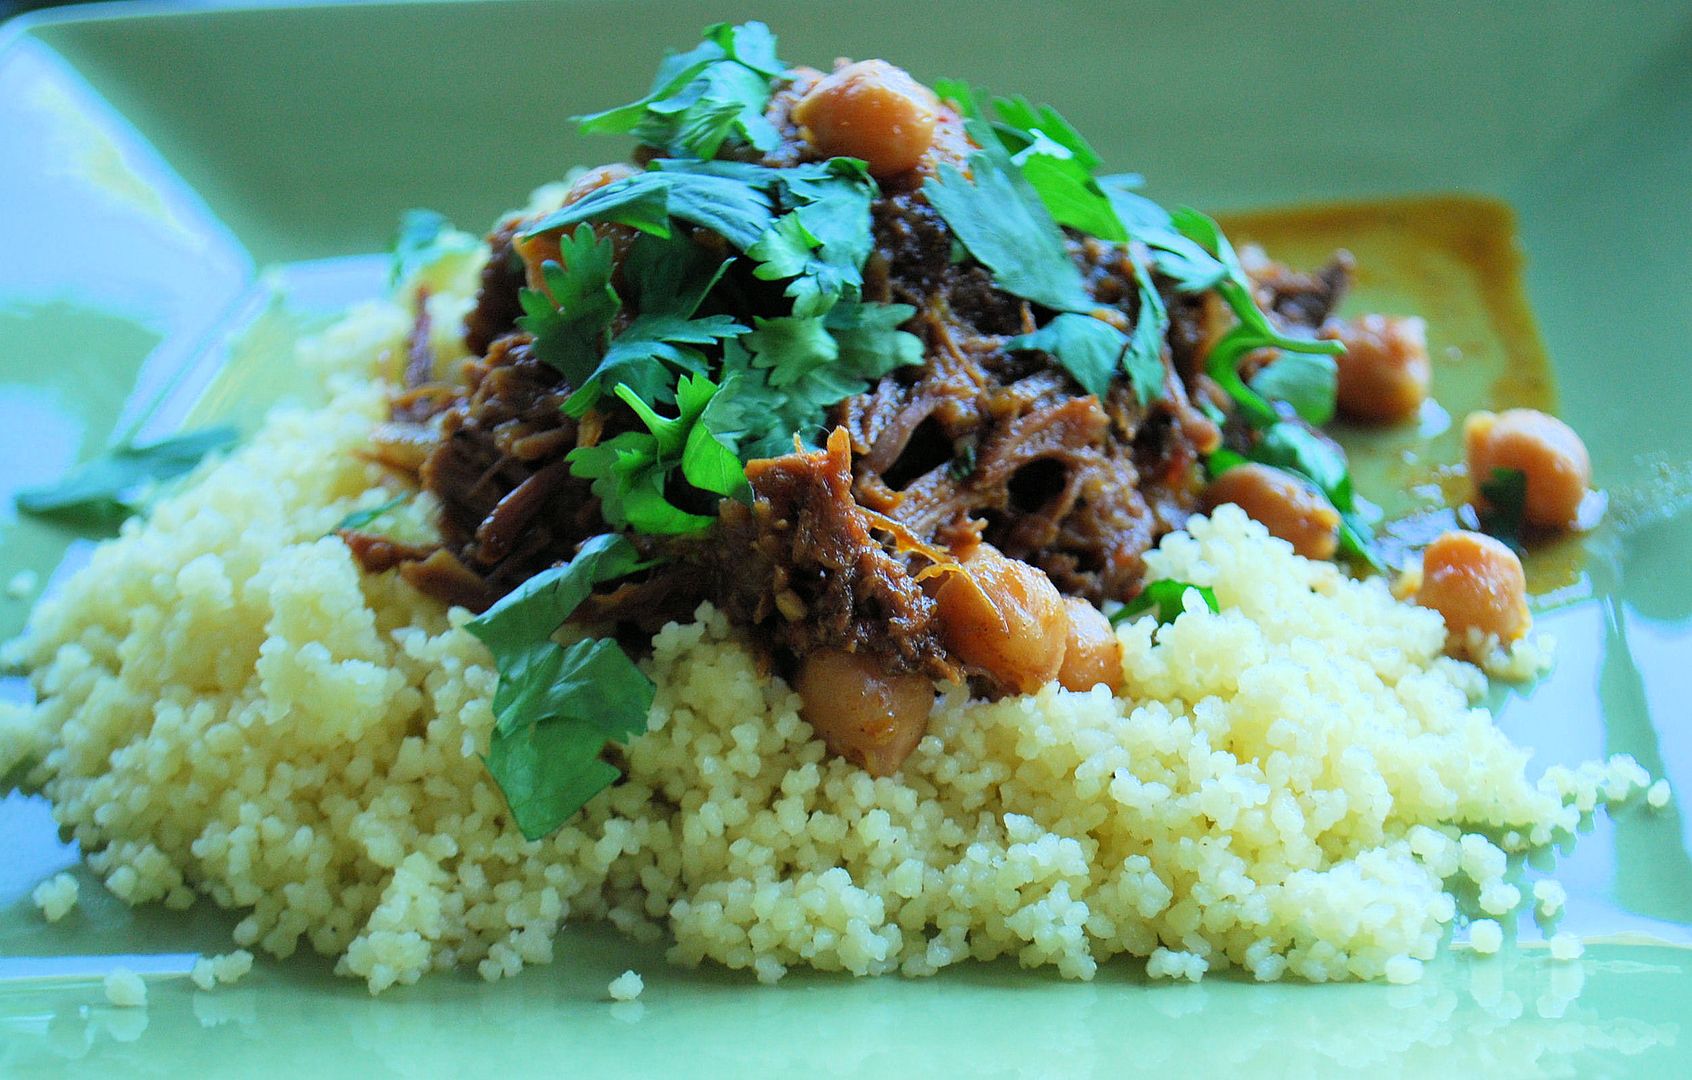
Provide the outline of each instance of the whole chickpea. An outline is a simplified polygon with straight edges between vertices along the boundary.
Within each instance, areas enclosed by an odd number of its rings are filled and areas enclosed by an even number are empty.
[[[808,140],[825,154],[860,158],[867,162],[870,174],[881,180],[914,169],[933,142],[939,105],[936,95],[901,69],[882,60],[865,60],[842,67],[816,83],[795,106],[792,117],[805,129]]]
[[[1337,410],[1354,419],[1378,423],[1399,423],[1415,417],[1428,394],[1431,375],[1424,320],[1417,317],[1401,317],[1370,314],[1322,328],[1321,337],[1342,342],[1347,350],[1335,358],[1337,369]]]
[[[1508,644],[1524,635],[1533,622],[1526,601],[1526,580],[1520,560],[1510,548],[1491,536],[1457,529],[1440,536],[1424,551],[1421,582],[1416,593],[1416,603],[1440,612],[1450,633],[1460,638],[1474,630]]]
[[[932,681],[918,673],[886,674],[873,657],[834,648],[811,653],[802,660],[794,685],[801,698],[801,715],[834,754],[850,759],[874,776],[892,775],[921,740],[935,696]]]
[[[1057,677],[1062,666],[1071,622],[1062,596],[1043,571],[1024,562],[1008,558],[988,544],[978,544],[961,560],[962,570],[945,576],[935,595],[941,635],[946,647],[964,662],[980,668],[1013,693],[1030,693]]]
[[[1061,685],[1072,691],[1086,691],[1102,683],[1114,691],[1119,689],[1123,676],[1123,649],[1110,622],[1100,610],[1085,600],[1075,597],[1065,597],[1064,603],[1069,619],[1069,631],[1062,663],[1057,677]]]
[[[1587,494],[1591,476],[1590,457],[1580,437],[1564,422],[1535,409],[1512,409],[1496,414],[1481,410],[1466,417],[1463,431],[1468,471],[1475,488],[1475,501],[1481,501],[1479,485],[1490,480],[1495,468],[1520,470],[1525,480],[1524,516],[1530,524],[1546,528],[1571,528],[1578,523],[1581,505]]]
[[[1318,560],[1332,559],[1337,550],[1340,516],[1327,499],[1302,479],[1284,471],[1256,463],[1248,463],[1228,469],[1213,479],[1202,492],[1201,505],[1207,512],[1224,503],[1235,503],[1249,516],[1264,525],[1271,534],[1289,542],[1300,556]]]

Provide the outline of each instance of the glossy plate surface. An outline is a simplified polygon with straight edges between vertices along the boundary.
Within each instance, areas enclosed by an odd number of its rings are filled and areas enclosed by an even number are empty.
[[[1153,196],[1214,209],[1463,190],[1504,200],[1518,213],[1529,299],[1556,371],[1561,413],[1586,437],[1612,512],[1540,619],[1561,645],[1555,675],[1502,701],[1500,724],[1544,766],[1627,751],[1680,792],[1692,790],[1692,366],[1692,298],[1685,267],[1692,225],[1692,11],[1675,5],[1494,5],[1460,19],[1332,0],[1286,12],[1252,4],[923,4],[851,5],[609,2],[93,9],[0,26],[0,586],[0,636],[22,626],[32,574],[44,586],[77,537],[11,511],[12,489],[49,479],[117,434],[165,435],[188,414],[230,416],[250,429],[264,404],[290,392],[285,347],[302,328],[381,286],[384,249],[398,209],[428,205],[474,229],[568,166],[617,156],[572,134],[564,117],[638,94],[658,53],[719,18],[757,14],[778,30],[787,59],[884,55],[928,79],[952,73],[1055,104],[1092,138],[1110,167],[1145,172]],[[459,973],[371,998],[314,957],[265,962],[238,986],[205,995],[180,976],[198,951],[224,952],[233,918],[203,903],[185,914],[123,907],[80,867],[82,905],[61,923],[47,926],[27,897],[38,880],[79,861],[58,839],[44,803],[14,795],[0,803],[0,1074],[585,1072],[902,1074],[1267,1073],[1685,1075],[1692,1047],[1692,852],[1680,798],[1667,811],[1601,814],[1556,874],[1571,894],[1562,925],[1590,942],[1578,964],[1553,963],[1531,919],[1497,958],[1449,952],[1414,987],[1263,985],[1217,976],[1197,986],[1148,983],[1139,964],[1113,963],[1086,985],[1001,964],[955,968],[924,982],[795,974],[774,990],[733,972],[666,968],[659,953],[592,926],[565,930],[556,963],[493,986]],[[1461,251],[1401,264],[1378,295],[1453,295]],[[117,956],[153,977],[145,1011],[108,1007],[98,980]],[[630,966],[648,982],[638,1004],[611,1005],[605,985]]]

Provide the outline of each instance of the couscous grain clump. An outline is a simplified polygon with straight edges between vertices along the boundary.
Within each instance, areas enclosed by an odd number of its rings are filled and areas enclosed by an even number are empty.
[[[0,759],[43,794],[119,898],[184,908],[200,895],[243,912],[234,941],[283,958],[305,944],[378,991],[435,970],[471,965],[490,980],[551,959],[565,920],[607,920],[636,937],[670,936],[678,963],[716,962],[772,982],[794,967],[924,976],[965,960],[1009,956],[1083,980],[1114,955],[1147,957],[1152,975],[1183,980],[1234,968],[1260,979],[1415,979],[1457,911],[1447,883],[1462,876],[1498,905],[1518,899],[1493,835],[1536,846],[1573,827],[1582,811],[1649,782],[1631,761],[1525,779],[1526,758],[1476,705],[1485,685],[1479,669],[1442,656],[1447,634],[1438,614],[1395,601],[1384,586],[1299,557],[1230,505],[1170,536],[1147,559],[1150,575],[1212,587],[1221,612],[1195,605],[1165,627],[1146,617],[1121,627],[1125,691],[1045,689],[988,703],[944,687],[923,740],[896,775],[879,779],[828,753],[800,718],[797,694],[762,670],[723,615],[708,606],[659,632],[643,665],[658,687],[649,730],[626,747],[626,778],[551,837],[524,841],[484,767],[496,673],[462,611],[421,596],[392,574],[363,574],[332,529],[347,512],[389,500],[380,470],[356,453],[384,412],[409,321],[398,306],[373,305],[332,331],[309,351],[333,375],[326,407],[278,411],[250,443],[125,529],[41,606],[9,658],[29,670],[40,703],[0,725]],[[392,527],[427,530],[428,508],[413,502]]]

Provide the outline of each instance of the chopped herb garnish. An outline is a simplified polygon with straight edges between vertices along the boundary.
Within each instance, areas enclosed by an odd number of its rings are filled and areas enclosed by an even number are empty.
[[[820,428],[828,406],[868,389],[869,383],[900,366],[921,364],[923,356],[921,339],[897,328],[915,313],[908,305],[847,302],[840,302],[824,316],[807,319],[785,318],[758,320],[757,331],[725,347],[722,415],[725,438],[731,436],[744,460],[791,452],[795,435],[808,443]]]
[[[1266,399],[1284,401],[1306,422],[1319,426],[1330,421],[1334,417],[1337,388],[1337,367],[1331,356],[1312,353],[1282,352],[1278,357],[1258,372],[1248,385]]]
[[[597,238],[591,226],[583,224],[572,233],[560,236],[561,261],[546,260],[542,265],[543,291],[524,287],[518,295],[525,314],[516,321],[519,328],[533,335],[532,349],[537,357],[562,373],[573,387],[583,385],[595,368],[606,345],[609,328],[622,303],[611,284],[614,249],[609,238]]]
[[[531,841],[547,836],[618,778],[618,770],[600,757],[607,742],[623,740],[644,731],[656,688],[613,640],[589,638],[561,648],[552,637],[597,584],[641,570],[639,553],[624,536],[604,535],[587,540],[571,562],[535,575],[466,626],[492,653],[500,677],[492,704],[496,722],[484,763],[504,794],[520,832]]]
[[[1085,391],[1103,400],[1119,368],[1119,363],[1130,342],[1129,336],[1102,320],[1086,315],[1063,313],[1033,333],[1016,336],[1006,341],[1005,346],[1008,351],[1042,351],[1053,357]]]
[[[573,475],[592,480],[592,491],[601,501],[601,512],[609,525],[655,535],[676,535],[701,531],[715,522],[715,517],[689,512],[668,501],[665,489],[677,469],[691,486],[719,497],[737,494],[745,486],[745,475],[733,450],[710,428],[706,410],[721,388],[702,375],[682,375],[676,387],[677,417],[665,418],[626,384],[616,385],[615,393],[640,419],[648,431],[627,431],[597,446],[576,448],[567,456]]]
[[[1339,547],[1342,552],[1379,570],[1386,568],[1374,548],[1370,508],[1356,497],[1344,454],[1333,443],[1295,422],[1281,421],[1262,431],[1246,457],[1225,448],[1211,454],[1206,464],[1213,476],[1248,460],[1274,467],[1307,480],[1332,504],[1340,516]]]
[[[675,400],[675,373],[688,371],[701,376],[709,366],[704,354],[692,346],[711,345],[747,332],[747,328],[724,314],[696,319],[674,314],[642,314],[613,339],[593,371],[578,383],[578,389],[565,401],[565,411],[579,417],[592,407],[608,387],[626,386],[638,397],[652,403],[667,404]]]
[[[138,511],[151,487],[192,471],[208,453],[230,447],[239,436],[233,427],[217,426],[187,432],[144,445],[122,442],[100,457],[76,465],[55,483],[22,489],[13,497],[18,510],[40,516],[50,516],[82,527],[109,527]]]
[[[724,23],[707,27],[702,44],[684,53],[672,53],[664,59],[648,94],[633,103],[575,119],[583,133],[626,133],[672,156],[710,160],[726,145],[749,145],[760,150],[773,149],[779,142],[779,134],[764,115],[771,95],[771,83],[785,73],[787,67],[777,58],[775,38],[762,22],[750,22],[737,26]]]
[[[959,80],[941,80],[934,86],[940,97],[953,101],[967,119],[976,123],[975,132],[991,131],[1058,225],[1070,227],[1111,242],[1124,243],[1129,237],[1094,175],[1101,161],[1086,139],[1054,109],[1047,105],[1035,106],[1020,96],[991,99],[996,119],[990,119],[980,102],[985,96]]]
[[[672,218],[717,232],[742,251],[757,242],[774,221],[774,206],[769,190],[775,186],[775,171],[751,165],[737,171],[712,167],[738,164],[658,159],[644,172],[610,183],[547,215],[524,231],[526,238],[589,221],[617,222],[663,238],[673,234]]]
[[[1477,514],[1481,530],[1520,551],[1525,519],[1525,503],[1527,488],[1525,473],[1520,469],[1493,467],[1489,478],[1479,484],[1479,492],[1485,502]]]
[[[1063,234],[1040,197],[990,132],[973,123],[970,129],[983,148],[970,156],[971,180],[950,164],[940,165],[939,177],[926,180],[923,191],[970,254],[992,272],[997,287],[1056,311],[1086,312],[1096,306],[1066,248]]]
[[[790,197],[800,205],[779,219],[746,253],[759,263],[755,275],[766,280],[792,279],[785,294],[793,298],[793,314],[800,316],[822,315],[840,299],[858,299],[861,293],[862,268],[873,246],[869,206],[877,190],[863,162],[854,159],[836,158],[824,163],[826,174],[813,180],[807,177],[789,185]]]
[[[1149,612],[1153,614],[1159,624],[1170,624],[1186,610],[1184,598],[1189,591],[1195,591],[1212,613],[1220,612],[1219,604],[1212,588],[1169,579],[1146,583],[1140,594],[1110,616],[1111,625],[1119,625]]]
[[[1345,350],[1339,341],[1292,338],[1277,331],[1252,298],[1250,283],[1233,248],[1213,219],[1191,208],[1180,208],[1169,216],[1175,230],[1221,264],[1223,274],[1213,285],[1239,322],[1212,345],[1206,363],[1206,373],[1228,392],[1249,424],[1262,428],[1278,422],[1278,415],[1269,401],[1243,381],[1238,372],[1239,361],[1247,354],[1260,348],[1275,348],[1297,353],[1337,354]],[[1193,263],[1190,253],[1177,256],[1184,271]]]
[[[347,530],[358,530],[363,529],[409,501],[412,495],[402,493],[375,506],[351,512],[346,515],[330,530],[332,534]]]
[[[947,472],[949,478],[956,482],[963,482],[973,475],[977,466],[977,449],[973,443],[967,443],[958,450],[952,460],[948,463]]]

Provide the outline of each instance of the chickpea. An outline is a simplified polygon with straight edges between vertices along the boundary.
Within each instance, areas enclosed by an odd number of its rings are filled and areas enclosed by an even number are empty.
[[[1008,558],[990,545],[979,544],[962,559],[962,572],[946,575],[935,595],[942,639],[949,650],[966,663],[979,667],[1007,689],[1019,693],[1030,693],[1057,677],[1063,664],[1070,622],[1063,598],[1043,571],[1019,560]]]
[[[1271,534],[1289,542],[1300,556],[1318,560],[1331,559],[1337,551],[1340,517],[1328,500],[1302,479],[1284,471],[1254,462],[1230,468],[1213,479],[1203,492],[1201,504],[1207,511],[1226,503],[1235,503],[1248,515],[1265,526]]]
[[[887,776],[896,771],[922,738],[935,695],[931,680],[917,673],[886,674],[872,656],[835,649],[813,652],[803,659],[794,685],[801,698],[801,715],[833,753],[853,761],[874,776]]]
[[[881,60],[865,60],[845,66],[817,82],[794,107],[793,118],[804,127],[808,140],[825,154],[861,158],[867,162],[870,174],[879,179],[897,175],[916,167],[933,142],[939,103],[932,91],[917,82],[902,69]]]
[[[1521,470],[1526,482],[1524,517],[1531,524],[1546,528],[1570,528],[1576,526],[1592,475],[1588,451],[1577,434],[1561,420],[1532,409],[1512,409],[1496,414],[1481,410],[1466,417],[1463,431],[1468,471],[1480,502],[1479,485],[1490,480],[1495,468]]]
[[[1417,604],[1440,612],[1451,635],[1462,637],[1474,630],[1508,644],[1524,635],[1532,623],[1527,605],[1525,576],[1519,559],[1507,545],[1485,534],[1456,530],[1441,534],[1424,552],[1421,582],[1416,595]]]
[[[1321,337],[1342,341],[1347,351],[1337,357],[1337,408],[1342,414],[1354,419],[1378,423],[1400,423],[1414,417],[1427,397],[1431,375],[1424,319],[1372,314],[1324,327]]]
[[[591,193],[610,184],[637,174],[641,171],[630,163],[612,163],[589,169],[571,183],[564,196],[561,205],[569,206]]]
[[[1069,619],[1069,631],[1058,680],[1067,690],[1084,691],[1102,683],[1114,691],[1119,688],[1123,677],[1123,650],[1112,626],[1102,612],[1090,603],[1077,597],[1065,597],[1064,603]]]

